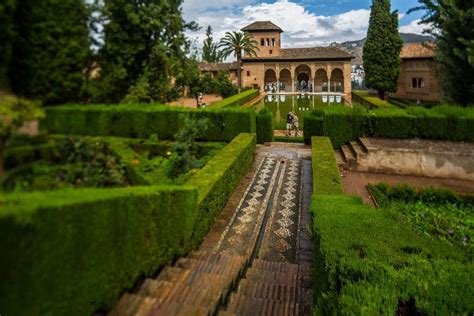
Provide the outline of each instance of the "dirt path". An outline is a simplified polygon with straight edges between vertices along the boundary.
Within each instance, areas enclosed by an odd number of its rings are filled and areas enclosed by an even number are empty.
[[[174,101],[173,101],[167,104],[169,105],[174,106],[182,106],[191,108],[195,108],[197,107],[196,100],[195,98],[184,98],[184,97]],[[203,104],[209,105],[212,103],[222,100],[222,97],[218,95],[203,95]]]
[[[312,246],[308,228],[311,222],[309,211],[309,204],[311,192],[311,152],[309,147],[297,144],[273,143],[269,146],[258,146],[255,160],[251,169],[242,180],[199,249],[186,257],[180,259],[172,266],[165,267],[156,279],[147,279],[135,294],[125,294],[110,315],[177,315],[200,314],[239,315],[310,315],[312,300],[310,267],[312,258]]]

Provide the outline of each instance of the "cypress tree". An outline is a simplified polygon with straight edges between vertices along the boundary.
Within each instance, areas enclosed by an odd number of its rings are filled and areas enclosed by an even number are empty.
[[[7,74],[8,66],[10,62],[12,54],[12,50],[13,40],[15,36],[14,27],[14,12],[16,5],[16,0],[4,0],[0,5],[0,62],[0,89],[7,89],[9,85],[8,83]]]
[[[88,26],[88,10],[83,0],[22,0],[17,3],[15,19],[17,34],[13,49],[14,51],[9,71],[12,89],[14,93],[30,98],[39,99],[48,104],[52,104],[70,101],[76,101],[80,99],[85,79],[85,71],[90,51],[90,46]]]
[[[221,60],[217,47],[218,44],[213,41],[212,29],[210,24],[206,30],[206,39],[204,40],[202,52],[202,58],[203,60],[211,63],[214,62],[220,62]]]
[[[396,92],[401,63],[400,54],[403,43],[398,31],[398,11],[390,12],[390,0],[373,0],[371,10],[367,39],[364,45],[363,54],[364,67],[366,74],[366,85],[371,88],[377,90],[380,98],[383,100],[386,92]]]
[[[445,99],[463,105],[474,104],[474,1],[458,0],[418,0],[423,5],[408,12],[421,9],[426,10],[426,15],[423,17],[422,22],[431,26],[425,31],[435,37],[437,46],[437,55],[436,59],[440,62],[439,81]]]
[[[148,0],[138,1],[116,0],[105,0],[102,14],[108,22],[105,26],[104,33],[105,42],[100,52],[100,60],[101,76],[98,83],[99,87],[98,99],[104,102],[137,101],[141,102],[166,101],[177,95],[172,80],[176,79],[185,72],[183,70],[186,66],[186,54],[189,48],[189,44],[184,34],[187,28],[195,28],[194,23],[186,24],[182,17],[180,7],[183,0]]]

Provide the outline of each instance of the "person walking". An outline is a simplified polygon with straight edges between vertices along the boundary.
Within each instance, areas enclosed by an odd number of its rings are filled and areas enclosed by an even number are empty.
[[[296,131],[295,132],[295,136],[296,138],[299,134],[299,119],[297,115],[293,113],[292,114],[292,130]]]
[[[291,131],[293,127],[293,113],[291,112],[290,111],[287,115],[287,123],[286,128],[287,126],[287,131],[286,136],[291,136]]]

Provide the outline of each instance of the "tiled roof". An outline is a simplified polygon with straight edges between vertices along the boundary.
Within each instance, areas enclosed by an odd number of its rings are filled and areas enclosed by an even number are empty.
[[[274,31],[283,32],[283,30],[279,27],[270,21],[257,21],[248,25],[241,29],[243,31],[251,32],[252,31]]]
[[[200,63],[198,68],[202,71],[224,71],[237,70],[237,62],[227,63],[210,63],[204,62],[206,63]]]
[[[280,49],[280,56],[268,57],[246,57],[243,59],[247,61],[252,60],[267,59],[290,60],[323,59],[351,59],[355,57],[346,51],[339,48],[333,47],[313,47],[311,48],[294,48]]]
[[[434,44],[430,42],[425,42],[427,43],[417,43],[405,44],[402,49],[400,55],[402,59],[419,58],[434,58],[435,54],[435,46]]]

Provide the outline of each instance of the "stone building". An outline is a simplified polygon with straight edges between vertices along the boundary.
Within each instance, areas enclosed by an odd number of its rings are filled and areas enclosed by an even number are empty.
[[[436,75],[436,67],[437,63],[434,59],[435,53],[433,44],[429,43],[414,43],[404,45],[401,52],[401,59],[402,59],[400,76],[398,82],[398,91],[391,97],[395,98],[435,102],[439,102],[440,98],[439,93],[438,81]]]
[[[242,60],[242,83],[244,87],[253,87],[259,89],[263,92],[278,93],[332,93],[342,95],[347,101],[351,103],[351,61],[354,57],[345,51],[335,47],[287,48],[282,48],[281,35],[283,30],[270,21],[257,21],[241,29],[241,30],[249,33],[258,43],[257,57],[244,56]],[[204,71],[204,67],[200,68]]]
[[[237,62],[227,63],[210,63],[204,62],[199,64],[199,68],[202,74],[209,74],[214,78],[216,78],[217,74],[220,72],[224,71],[229,73],[229,79],[236,84],[237,84]]]

